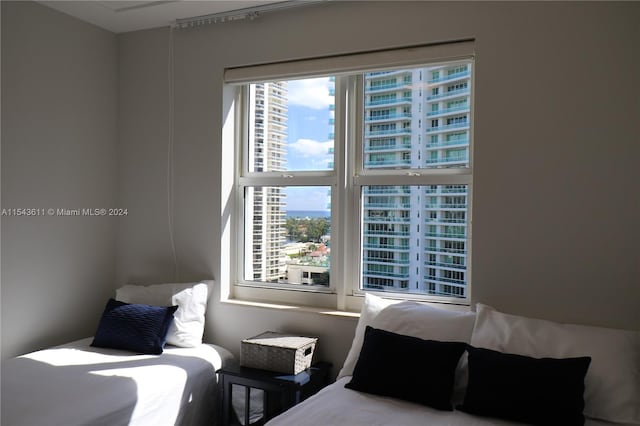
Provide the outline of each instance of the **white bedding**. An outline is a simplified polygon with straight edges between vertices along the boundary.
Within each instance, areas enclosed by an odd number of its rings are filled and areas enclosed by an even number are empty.
[[[317,394],[268,422],[266,426],[415,426],[514,426],[523,424],[496,419],[474,416],[458,411],[448,412],[396,399],[358,392],[344,388],[344,384],[350,381],[352,377],[348,376],[340,379]],[[585,426],[597,426],[614,425],[610,423],[587,419]]]
[[[212,424],[216,406],[217,370],[232,356],[225,348],[204,344],[194,348],[165,347],[163,355],[139,355],[125,351],[90,347],[91,337],[64,345],[35,352],[5,361],[2,366],[2,426],[140,425],[197,425]]]

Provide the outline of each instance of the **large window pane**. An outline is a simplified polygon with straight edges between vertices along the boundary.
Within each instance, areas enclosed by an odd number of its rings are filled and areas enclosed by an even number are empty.
[[[465,297],[466,283],[468,234],[467,236],[468,185],[387,186],[383,185],[371,185],[362,187],[362,290],[371,290],[457,297]]]
[[[249,172],[306,171],[333,169],[334,101],[334,82],[331,77],[261,83],[249,85],[249,113],[248,168]]]
[[[371,72],[364,75],[364,138],[363,149],[364,167],[368,169],[431,168],[469,167],[469,141],[471,117],[471,62],[456,62],[435,66],[429,66],[398,70]]]
[[[242,168],[238,176],[238,194],[245,208],[236,216],[243,231],[237,240],[239,254],[236,296],[328,306],[334,304],[355,309],[363,292],[386,292],[392,297],[460,303],[467,303],[470,286],[470,222],[472,179],[473,57],[459,54],[436,55],[460,59],[429,64],[405,60],[382,62],[334,78],[271,72],[242,87],[243,101],[237,103],[242,125],[239,136]],[[333,236],[336,249],[333,272],[341,275],[330,282],[331,218],[335,229],[343,231]],[[384,64],[413,64],[401,69],[385,68]],[[332,198],[340,213],[331,215]],[[335,97],[334,80],[341,92]],[[282,289],[311,291],[287,292]]]
[[[262,187],[245,187],[245,252],[244,279],[248,281],[256,281],[264,283],[329,286],[329,277],[331,246],[330,187],[326,186],[317,187],[297,186],[284,187],[264,186]]]

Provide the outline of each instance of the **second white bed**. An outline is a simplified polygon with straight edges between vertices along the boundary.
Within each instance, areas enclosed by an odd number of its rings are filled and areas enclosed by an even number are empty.
[[[335,382],[307,400],[268,422],[267,426],[422,426],[522,426],[522,424],[498,419],[470,415],[460,411],[441,411],[429,407],[392,398],[373,395],[348,389],[343,386],[350,381],[352,377],[348,376]],[[610,423],[587,419],[584,426],[613,426]]]

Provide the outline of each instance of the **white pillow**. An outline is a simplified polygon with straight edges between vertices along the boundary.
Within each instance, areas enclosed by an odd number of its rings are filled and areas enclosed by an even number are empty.
[[[501,313],[486,305],[477,304],[477,317],[471,340],[472,346],[539,358],[544,357],[562,358],[588,356],[592,358],[585,380],[585,416],[618,423],[640,424],[640,332],[569,324],[565,324]]]
[[[427,340],[470,343],[475,320],[475,313],[469,311],[463,312],[444,309],[411,301],[406,301],[388,307],[382,310],[371,323],[372,327]]]
[[[368,293],[366,293],[359,320],[357,324],[353,341],[343,366],[338,375],[337,380],[345,376],[349,376],[353,375],[353,371],[357,362],[363,343],[366,326],[371,324],[377,315],[386,307],[392,304],[399,303],[402,301],[385,299]]]
[[[353,342],[344,364],[337,377],[351,376],[357,362],[363,343],[365,330],[367,325],[377,328],[397,333],[430,340],[469,342],[473,328],[475,313],[471,312],[462,312],[443,309],[420,303],[386,299],[367,293],[364,302],[356,329]]]
[[[204,281],[199,283],[181,283],[159,284],[146,286],[126,285],[116,290],[116,300],[128,303],[140,303],[157,306],[168,306],[177,305],[178,308],[174,315],[174,320],[168,332],[166,343],[171,345],[185,347],[194,347],[201,344],[204,331],[206,306],[207,306],[208,286]]]

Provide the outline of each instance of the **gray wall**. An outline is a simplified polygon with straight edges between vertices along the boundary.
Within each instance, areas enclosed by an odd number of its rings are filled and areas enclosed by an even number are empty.
[[[226,207],[219,194],[221,164],[222,74],[224,67],[476,37],[475,188],[473,210],[473,302],[485,302],[505,311],[565,321],[640,329],[639,195],[640,169],[636,165],[640,150],[637,142],[640,90],[637,83],[640,3],[537,3],[335,2],[265,15],[255,20],[175,31],[175,232],[179,269],[175,274],[166,221],[166,108],[157,105],[167,99],[168,30],[161,29],[120,35],[120,118],[130,122],[120,127],[121,171],[120,203],[134,212],[119,230],[117,281],[139,280],[153,282],[221,276],[220,213]],[[319,355],[339,366],[348,350],[355,321],[315,314],[233,306],[214,299],[208,313],[207,337],[237,352],[240,339],[267,329],[301,331],[320,335]]]
[[[117,283],[179,281],[222,276],[221,213],[226,206],[219,193],[221,172],[222,74],[224,67],[476,37],[475,176],[473,215],[473,302],[486,302],[506,311],[564,321],[640,329],[640,257],[637,219],[640,215],[638,121],[640,92],[637,47],[640,43],[640,3],[335,2],[263,15],[256,20],[175,31],[175,145],[174,149],[175,243],[178,267],[174,267],[167,216],[167,165],[169,138],[169,32],[165,28],[125,34],[116,37],[33,3],[2,3],[2,206],[6,207],[107,205],[113,202],[129,209],[129,216],[113,221],[91,218],[2,218],[2,356],[93,332],[105,299]],[[206,338],[238,352],[240,339],[268,329],[310,333],[320,335],[319,357],[341,365],[349,346],[356,320],[310,313],[235,306],[221,303],[215,293],[208,312]]]
[[[117,171],[116,158],[117,122],[117,41],[115,35],[31,2],[3,2],[2,6],[2,208],[107,208],[115,205]],[[2,359],[31,350],[91,335],[94,331],[107,298],[113,293],[115,269],[115,219],[102,217],[6,217],[2,218],[1,298],[2,302]]]

